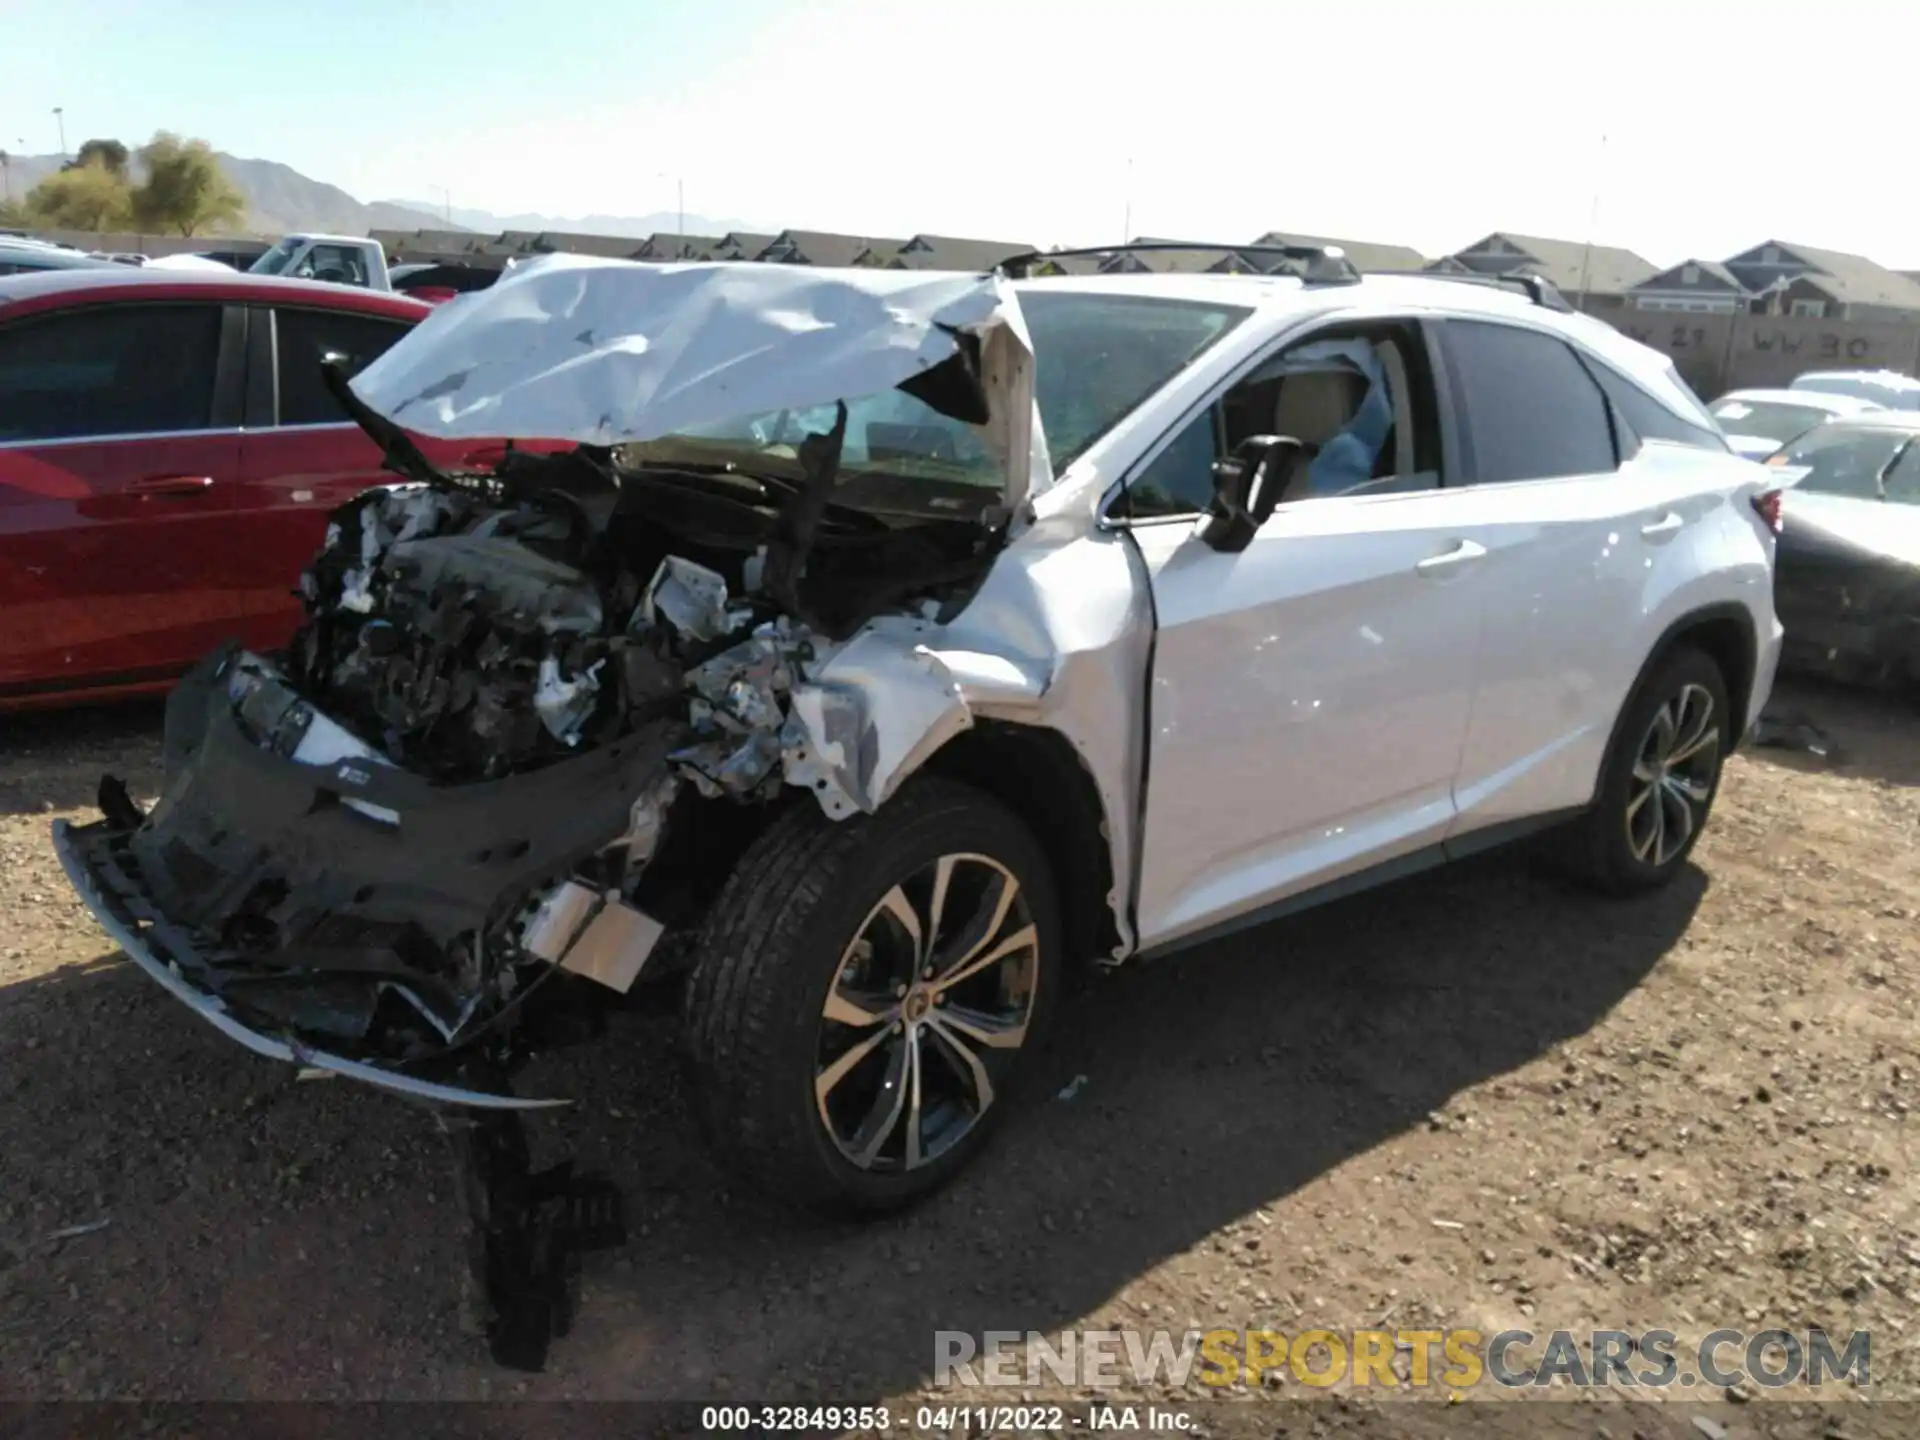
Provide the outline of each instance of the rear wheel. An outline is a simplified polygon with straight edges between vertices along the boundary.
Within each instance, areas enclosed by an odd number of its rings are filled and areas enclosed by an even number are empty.
[[[715,1144],[736,1170],[770,1193],[814,1208],[875,1212],[904,1204],[936,1188],[970,1159],[1007,1107],[1059,991],[1061,960],[1057,905],[1046,859],[1027,829],[996,801],[965,786],[929,777],[912,783],[874,816],[831,822],[810,804],[791,808],[748,850],[713,908],[687,994],[687,1030],[702,1104]]]
[[[1687,646],[1671,653],[1646,677],[1630,699],[1605,760],[1595,801],[1585,816],[1568,830],[1565,856],[1577,877],[1598,889],[1621,895],[1648,890],[1668,883],[1686,861],[1710,814],[1729,740],[1730,711],[1724,677],[1712,658]]]

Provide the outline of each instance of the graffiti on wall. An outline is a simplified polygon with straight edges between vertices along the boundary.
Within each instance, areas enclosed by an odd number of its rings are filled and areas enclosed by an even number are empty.
[[[1879,347],[1870,336],[1829,331],[1795,333],[1783,327],[1757,325],[1732,335],[1732,350],[1785,355],[1823,361],[1866,361],[1874,358]],[[1688,352],[1721,351],[1729,348],[1725,324],[1715,326],[1711,334],[1707,326],[1697,323],[1649,324],[1631,321],[1619,327],[1632,338],[1676,356]]]

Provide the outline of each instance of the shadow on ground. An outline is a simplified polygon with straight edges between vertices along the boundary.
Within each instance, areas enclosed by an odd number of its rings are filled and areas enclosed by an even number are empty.
[[[1900,786],[1920,785],[1920,749],[1912,741],[1920,731],[1920,706],[1911,698],[1881,690],[1840,685],[1796,676],[1780,678],[1765,712],[1766,718],[1813,729],[1832,747],[1825,757],[1799,748],[1753,747],[1747,752],[1755,758],[1801,772],[1852,774]]]
[[[0,755],[7,763],[0,777],[0,815],[32,815],[92,806],[102,771],[120,773],[139,794],[158,786],[163,703],[156,700],[139,700],[59,711],[0,714]]]
[[[956,1184],[911,1214],[862,1227],[819,1225],[725,1188],[685,1105],[670,1006],[635,1005],[595,1047],[540,1059],[523,1084],[581,1096],[579,1108],[535,1127],[540,1151],[610,1168],[628,1192],[630,1245],[587,1257],[582,1314],[529,1395],[859,1402],[916,1385],[932,1366],[935,1330],[1047,1330],[1076,1322],[1134,1280],[1229,1222],[1426,1119],[1454,1094],[1591,1027],[1636,986],[1687,927],[1707,884],[1691,869],[1666,893],[1626,904],[1585,898],[1497,854],[1099,982],[1066,1010],[1041,1074],[995,1144]],[[520,1393],[458,1326],[463,1234],[447,1154],[426,1114],[340,1082],[298,1083],[196,1022],[123,961],[101,960],[0,989],[0,1127],[9,1151],[0,1205],[0,1393],[226,1397],[472,1397]],[[53,1231],[106,1218],[105,1229],[57,1241]]]

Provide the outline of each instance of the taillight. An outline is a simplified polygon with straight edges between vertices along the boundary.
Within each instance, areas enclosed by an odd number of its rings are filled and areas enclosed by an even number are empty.
[[[1772,531],[1777,534],[1783,530],[1782,495],[1781,490],[1770,490],[1753,496],[1752,503],[1754,509]]]

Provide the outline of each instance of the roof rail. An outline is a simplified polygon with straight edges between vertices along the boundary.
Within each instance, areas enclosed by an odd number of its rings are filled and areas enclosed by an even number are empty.
[[[1439,280],[1517,290],[1527,295],[1533,304],[1562,313],[1576,313],[1574,308],[1552,282],[1540,276],[1519,274],[1509,275],[1464,274],[1426,270],[1393,270],[1369,272],[1378,275]]]
[[[1048,260],[1067,257],[1105,257],[1130,253],[1177,252],[1228,253],[1238,255],[1270,255],[1300,263],[1307,268],[1300,278],[1307,284],[1351,284],[1359,282],[1360,273],[1340,247],[1279,244],[1238,244],[1180,241],[1146,241],[1115,245],[1078,248],[1044,252],[1036,251],[1003,259],[997,268],[1010,278],[1026,278],[1033,266]]]

